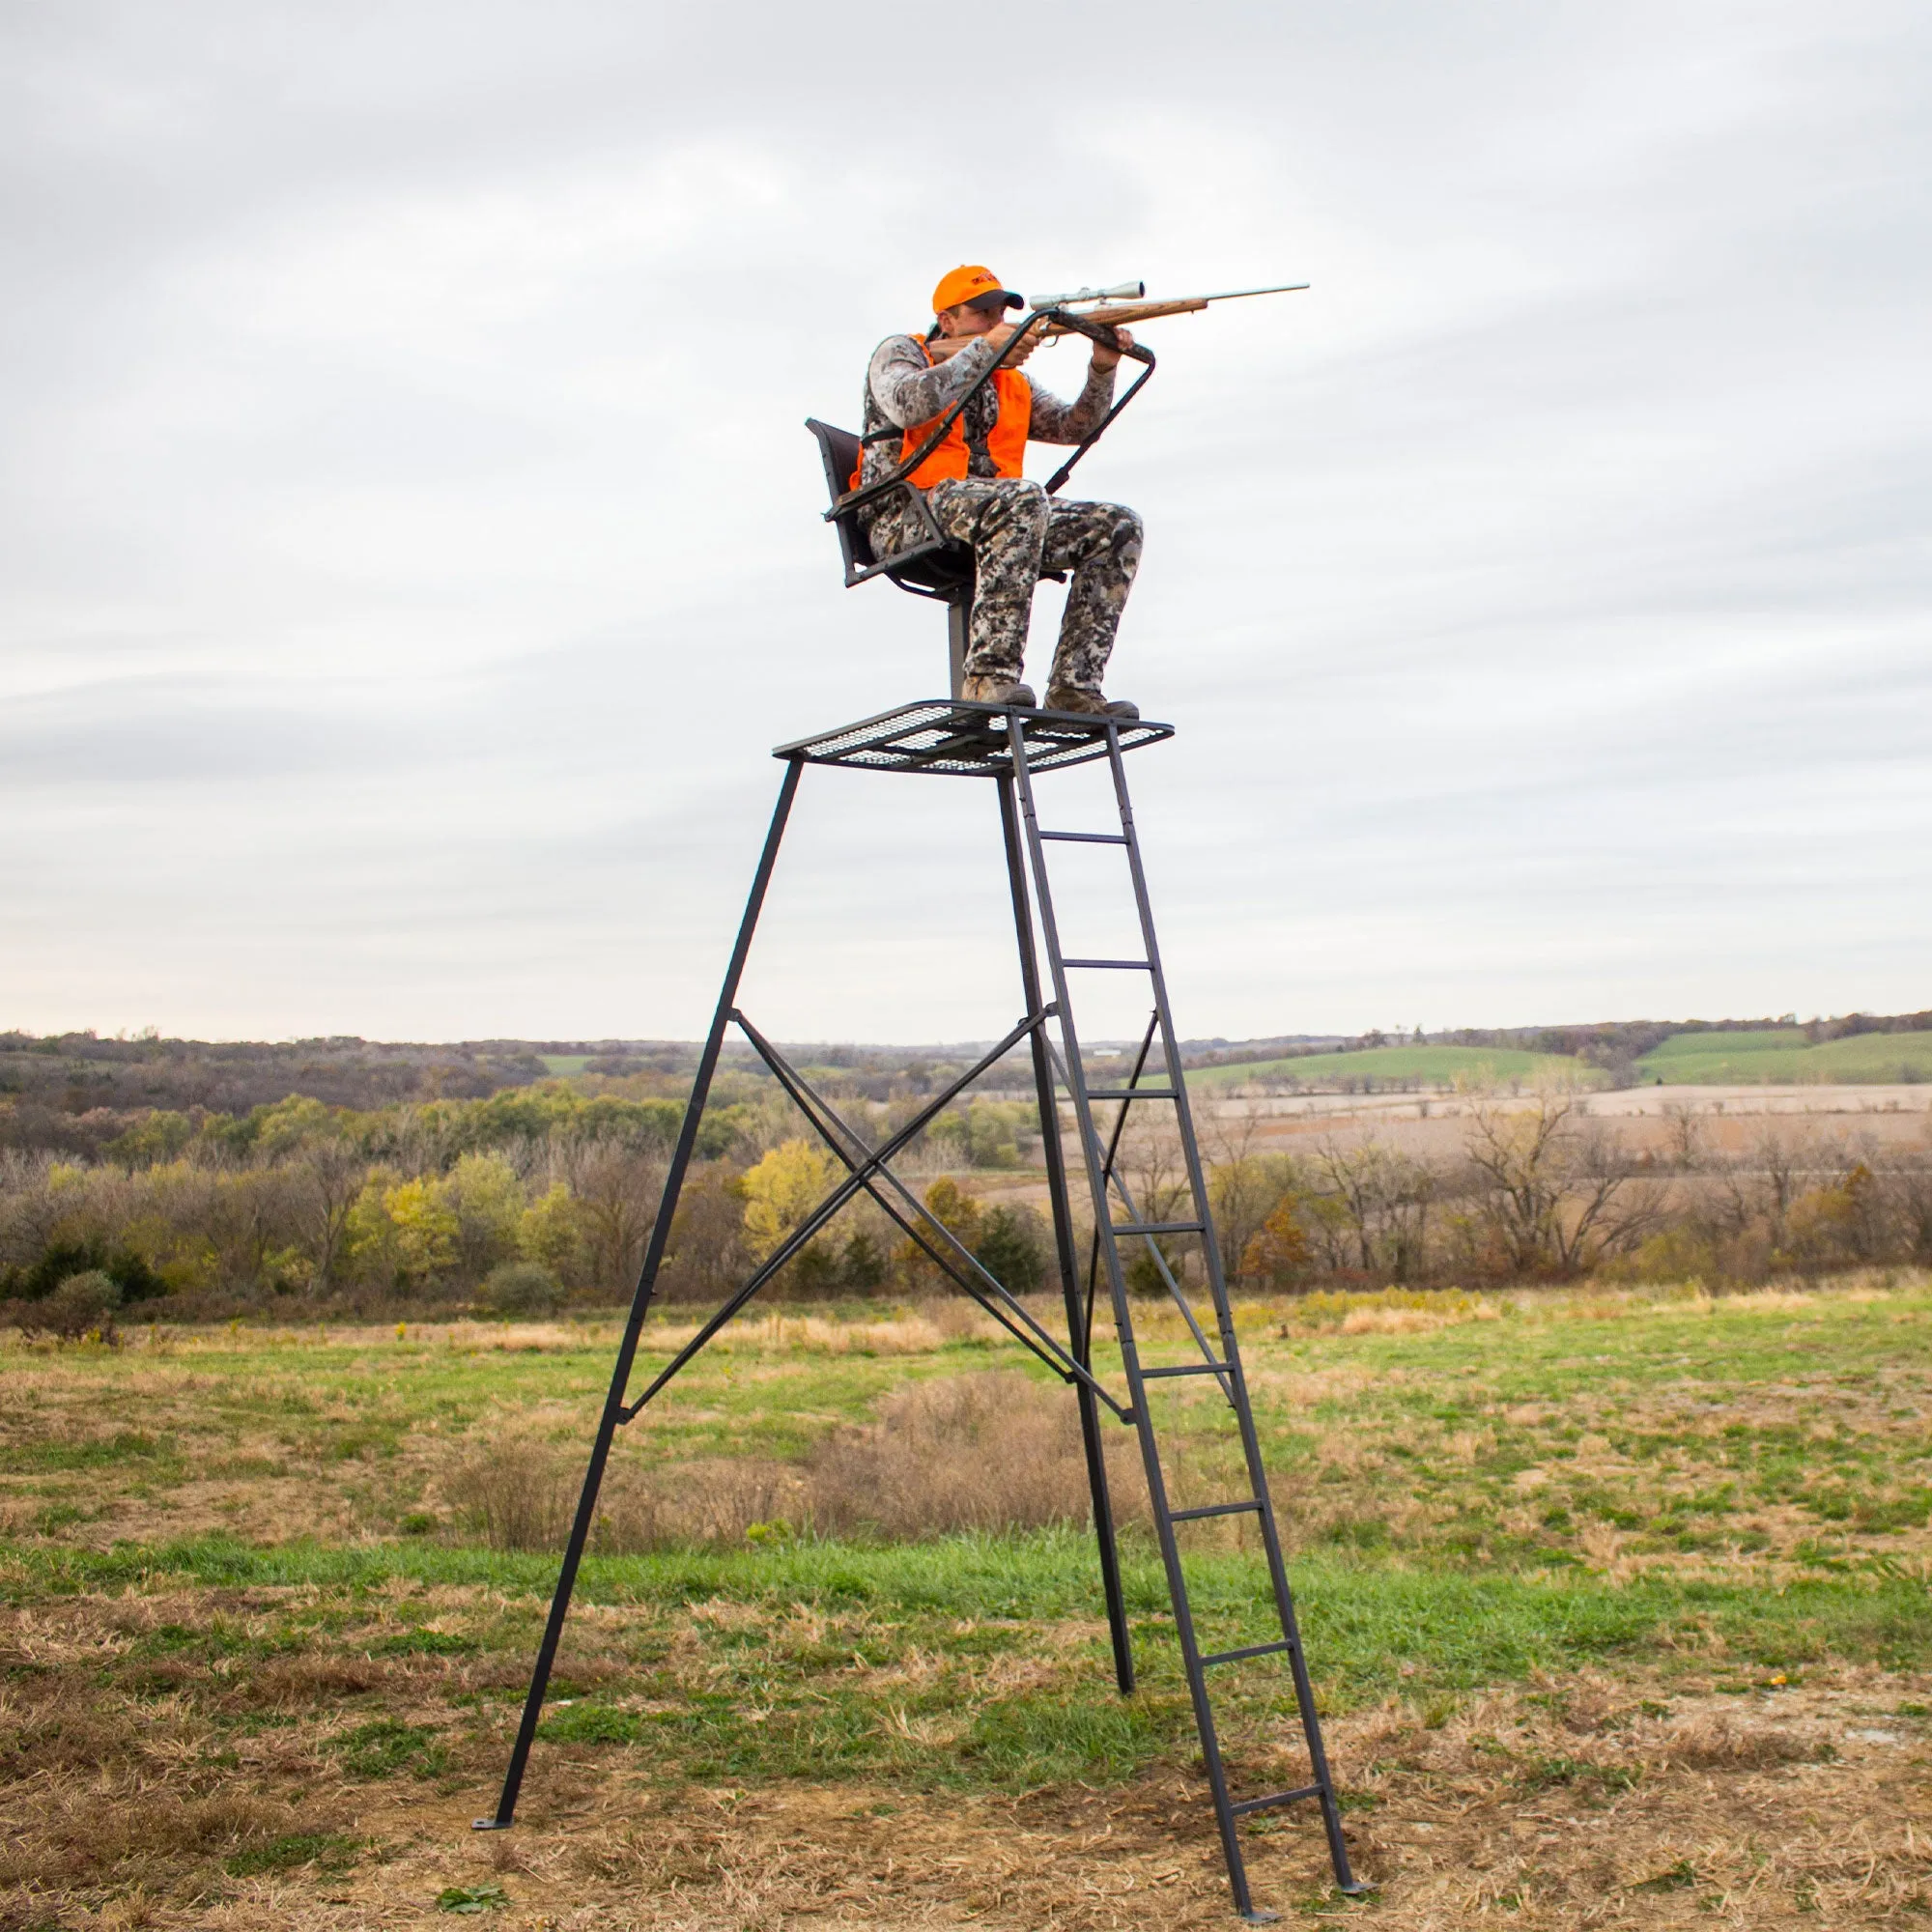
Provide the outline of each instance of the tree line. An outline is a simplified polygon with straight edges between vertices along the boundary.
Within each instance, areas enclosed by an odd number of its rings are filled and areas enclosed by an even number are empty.
[[[7,1319],[26,1327],[80,1321],[107,1306],[187,1320],[247,1311],[482,1307],[520,1314],[628,1296],[653,1229],[684,1103],[546,1081],[473,1097],[355,1111],[296,1095],[239,1114],[156,1109],[130,1114],[93,1158],[21,1148],[0,1150],[0,1298]],[[1424,1156],[1373,1134],[1335,1135],[1294,1154],[1266,1149],[1253,1114],[1208,1125],[1208,1180],[1223,1268],[1239,1292],[1288,1293],[1330,1283],[1500,1283],[1611,1276],[1738,1282],[1862,1264],[1932,1264],[1932,1151],[1766,1121],[1741,1150],[1715,1150],[1699,1118],[1679,1110],[1662,1151],[1618,1137],[1573,1094],[1476,1102],[1455,1154]],[[668,1241],[659,1293],[670,1300],[719,1300],[778,1247],[845,1171],[800,1124],[770,1082],[730,1068],[721,1075]],[[904,1163],[934,1220],[1014,1293],[1038,1290],[1055,1274],[1049,1229],[1035,1205],[1039,1122],[1030,1102],[975,1097],[944,1113]],[[944,1284],[930,1248],[862,1197],[789,1262],[772,1292],[795,1298],[929,1293]],[[1185,1220],[1186,1176],[1173,1139],[1146,1131],[1125,1141],[1121,1171],[1142,1220]],[[1166,1273],[1199,1282],[1203,1258],[1181,1236],[1128,1253],[1129,1290],[1161,1293]],[[840,1102],[848,1121],[874,1145],[906,1124],[923,1102],[905,1094]],[[64,1286],[85,1275],[93,1285],[60,1302]]]

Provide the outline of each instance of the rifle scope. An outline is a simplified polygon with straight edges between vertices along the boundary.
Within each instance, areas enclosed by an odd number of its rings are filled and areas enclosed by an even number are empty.
[[[1145,296],[1145,281],[1131,281],[1105,288],[1084,288],[1071,292],[1032,297],[1028,298],[1032,309],[1038,310],[1073,303],[1118,299],[1136,299]]]

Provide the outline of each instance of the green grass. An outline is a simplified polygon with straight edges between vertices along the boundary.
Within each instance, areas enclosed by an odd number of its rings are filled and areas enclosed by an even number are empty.
[[[564,1078],[582,1074],[591,1056],[581,1055],[538,1055],[550,1076]]]
[[[1604,1536],[1615,1536],[1625,1556],[1683,1571],[1761,1560],[1769,1577],[1930,1551],[1932,1294],[1904,1284],[1888,1294],[1687,1300],[1672,1291],[1548,1293],[1489,1304],[1468,1295],[1400,1293],[1238,1305],[1239,1333],[1256,1383],[1257,1423],[1299,1550],[1473,1572],[1596,1568]],[[82,1545],[168,1540],[172,1519],[212,1490],[239,1498],[234,1522],[265,1545],[295,1539],[327,1521],[412,1548],[410,1561],[433,1566],[460,1525],[437,1500],[439,1472],[507,1425],[538,1430],[574,1462],[604,1392],[614,1335],[608,1323],[539,1329],[528,1346],[487,1347],[488,1327],[340,1333],[239,1330],[96,1353],[0,1351],[0,1506],[77,1557]],[[718,1458],[797,1463],[839,1426],[866,1423],[881,1399],[918,1379],[977,1374],[1028,1361],[1011,1345],[973,1335],[888,1343],[891,1311],[871,1309],[881,1330],[820,1323],[819,1333],[863,1338],[841,1352],[788,1342],[754,1321],[734,1326],[617,1443],[617,1467],[669,1468]],[[1173,1443],[1208,1487],[1223,1467],[1214,1411],[1198,1404],[1178,1408]],[[652,1321],[639,1352],[639,1379],[667,1358],[685,1327]],[[427,1631],[388,1634],[425,1656],[458,1639]],[[1095,1366],[1118,1378],[1119,1350],[1105,1343]],[[9,1370],[35,1372],[11,1400]],[[102,1423],[136,1412],[140,1433]]]
[[[1932,1080],[1932,1032],[1861,1035],[1810,1045],[1802,1031],[1794,1028],[1718,1033],[1696,1032],[1671,1036],[1638,1065],[1642,1079],[1672,1084],[1886,1084]]]
[[[1543,1077],[1575,1078],[1589,1071],[1573,1059],[1514,1049],[1424,1044],[1321,1053],[1190,1070],[1189,1087],[1225,1085],[1253,1080],[1296,1080],[1311,1088],[1366,1080],[1413,1083],[1449,1089],[1459,1081],[1532,1082]]]
[[[1014,1537],[952,1537],[914,1547],[799,1545],[743,1552],[590,1559],[579,1601],[629,1612],[573,1626],[544,1734],[554,1745],[625,1749],[636,1768],[656,1777],[819,1778],[892,1774],[938,1787],[1018,1789],[1071,1778],[1117,1779],[1187,1744],[1190,1724],[1158,1564],[1150,1548],[1131,1546],[1125,1575],[1146,1694],[1126,1704],[1109,1695],[1093,1547],[1081,1534],[1044,1533]],[[1827,1658],[1901,1670],[1932,1659],[1932,1604],[1918,1577],[1821,1577],[1768,1591],[1756,1583],[1449,1575],[1321,1558],[1296,1564],[1297,1598],[1324,1702],[1332,1709],[1471,1690],[1580,1669],[1652,1668],[1695,1684],[1718,1674],[1789,1672]],[[410,1585],[435,1590],[497,1660],[489,1692],[447,1715],[472,1742],[501,1736],[554,1574],[554,1560],[480,1551],[287,1547],[272,1550],[208,1540],[84,1554],[17,1544],[0,1550],[10,1599],[43,1603],[193,1589],[252,1595],[249,1632],[224,1634],[231,1660],[355,1654]],[[374,1713],[379,1696],[347,1699],[354,1722],[328,1746],[342,1771],[355,1779],[438,1777],[451,1759],[442,1729]],[[1258,1560],[1230,1551],[1194,1565],[1199,1612],[1252,1641],[1264,1634],[1264,1576]],[[1235,1725],[1293,1709],[1285,1678],[1257,1668],[1224,1673],[1223,1690]],[[985,1669],[1016,1655],[1042,1660],[1026,1690],[985,1689]],[[1048,1635],[1070,1623],[1084,1634],[1070,1650]],[[125,1688],[147,1681],[124,1664]]]

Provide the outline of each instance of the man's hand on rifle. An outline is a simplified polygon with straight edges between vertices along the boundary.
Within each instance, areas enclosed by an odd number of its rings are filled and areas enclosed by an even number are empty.
[[[1025,338],[1007,355],[1003,366],[1010,369],[1017,368],[1029,358],[1040,345],[1041,335],[1036,327],[1025,333]],[[1004,350],[1013,337],[1021,333],[1022,325],[1000,322],[985,331],[986,338],[998,352]]]
[[[1125,352],[1133,347],[1133,339],[1129,330],[1122,327],[1115,327],[1111,331],[1118,346],[1110,348],[1097,341],[1094,343],[1092,354],[1092,366],[1096,373],[1106,373],[1116,368]]]

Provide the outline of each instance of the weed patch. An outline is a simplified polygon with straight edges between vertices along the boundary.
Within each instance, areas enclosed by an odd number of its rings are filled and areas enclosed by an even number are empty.
[[[439,1776],[446,1769],[448,1752],[433,1729],[384,1718],[360,1725],[339,1737],[336,1747],[343,1769],[352,1776],[374,1779],[393,1776],[406,1772],[421,1778]]]
[[[233,1878],[288,1873],[311,1865],[324,1872],[342,1872],[354,1864],[359,1849],[357,1840],[343,1834],[324,1833],[284,1833],[259,1844],[246,1847],[223,1860],[222,1869]]]

